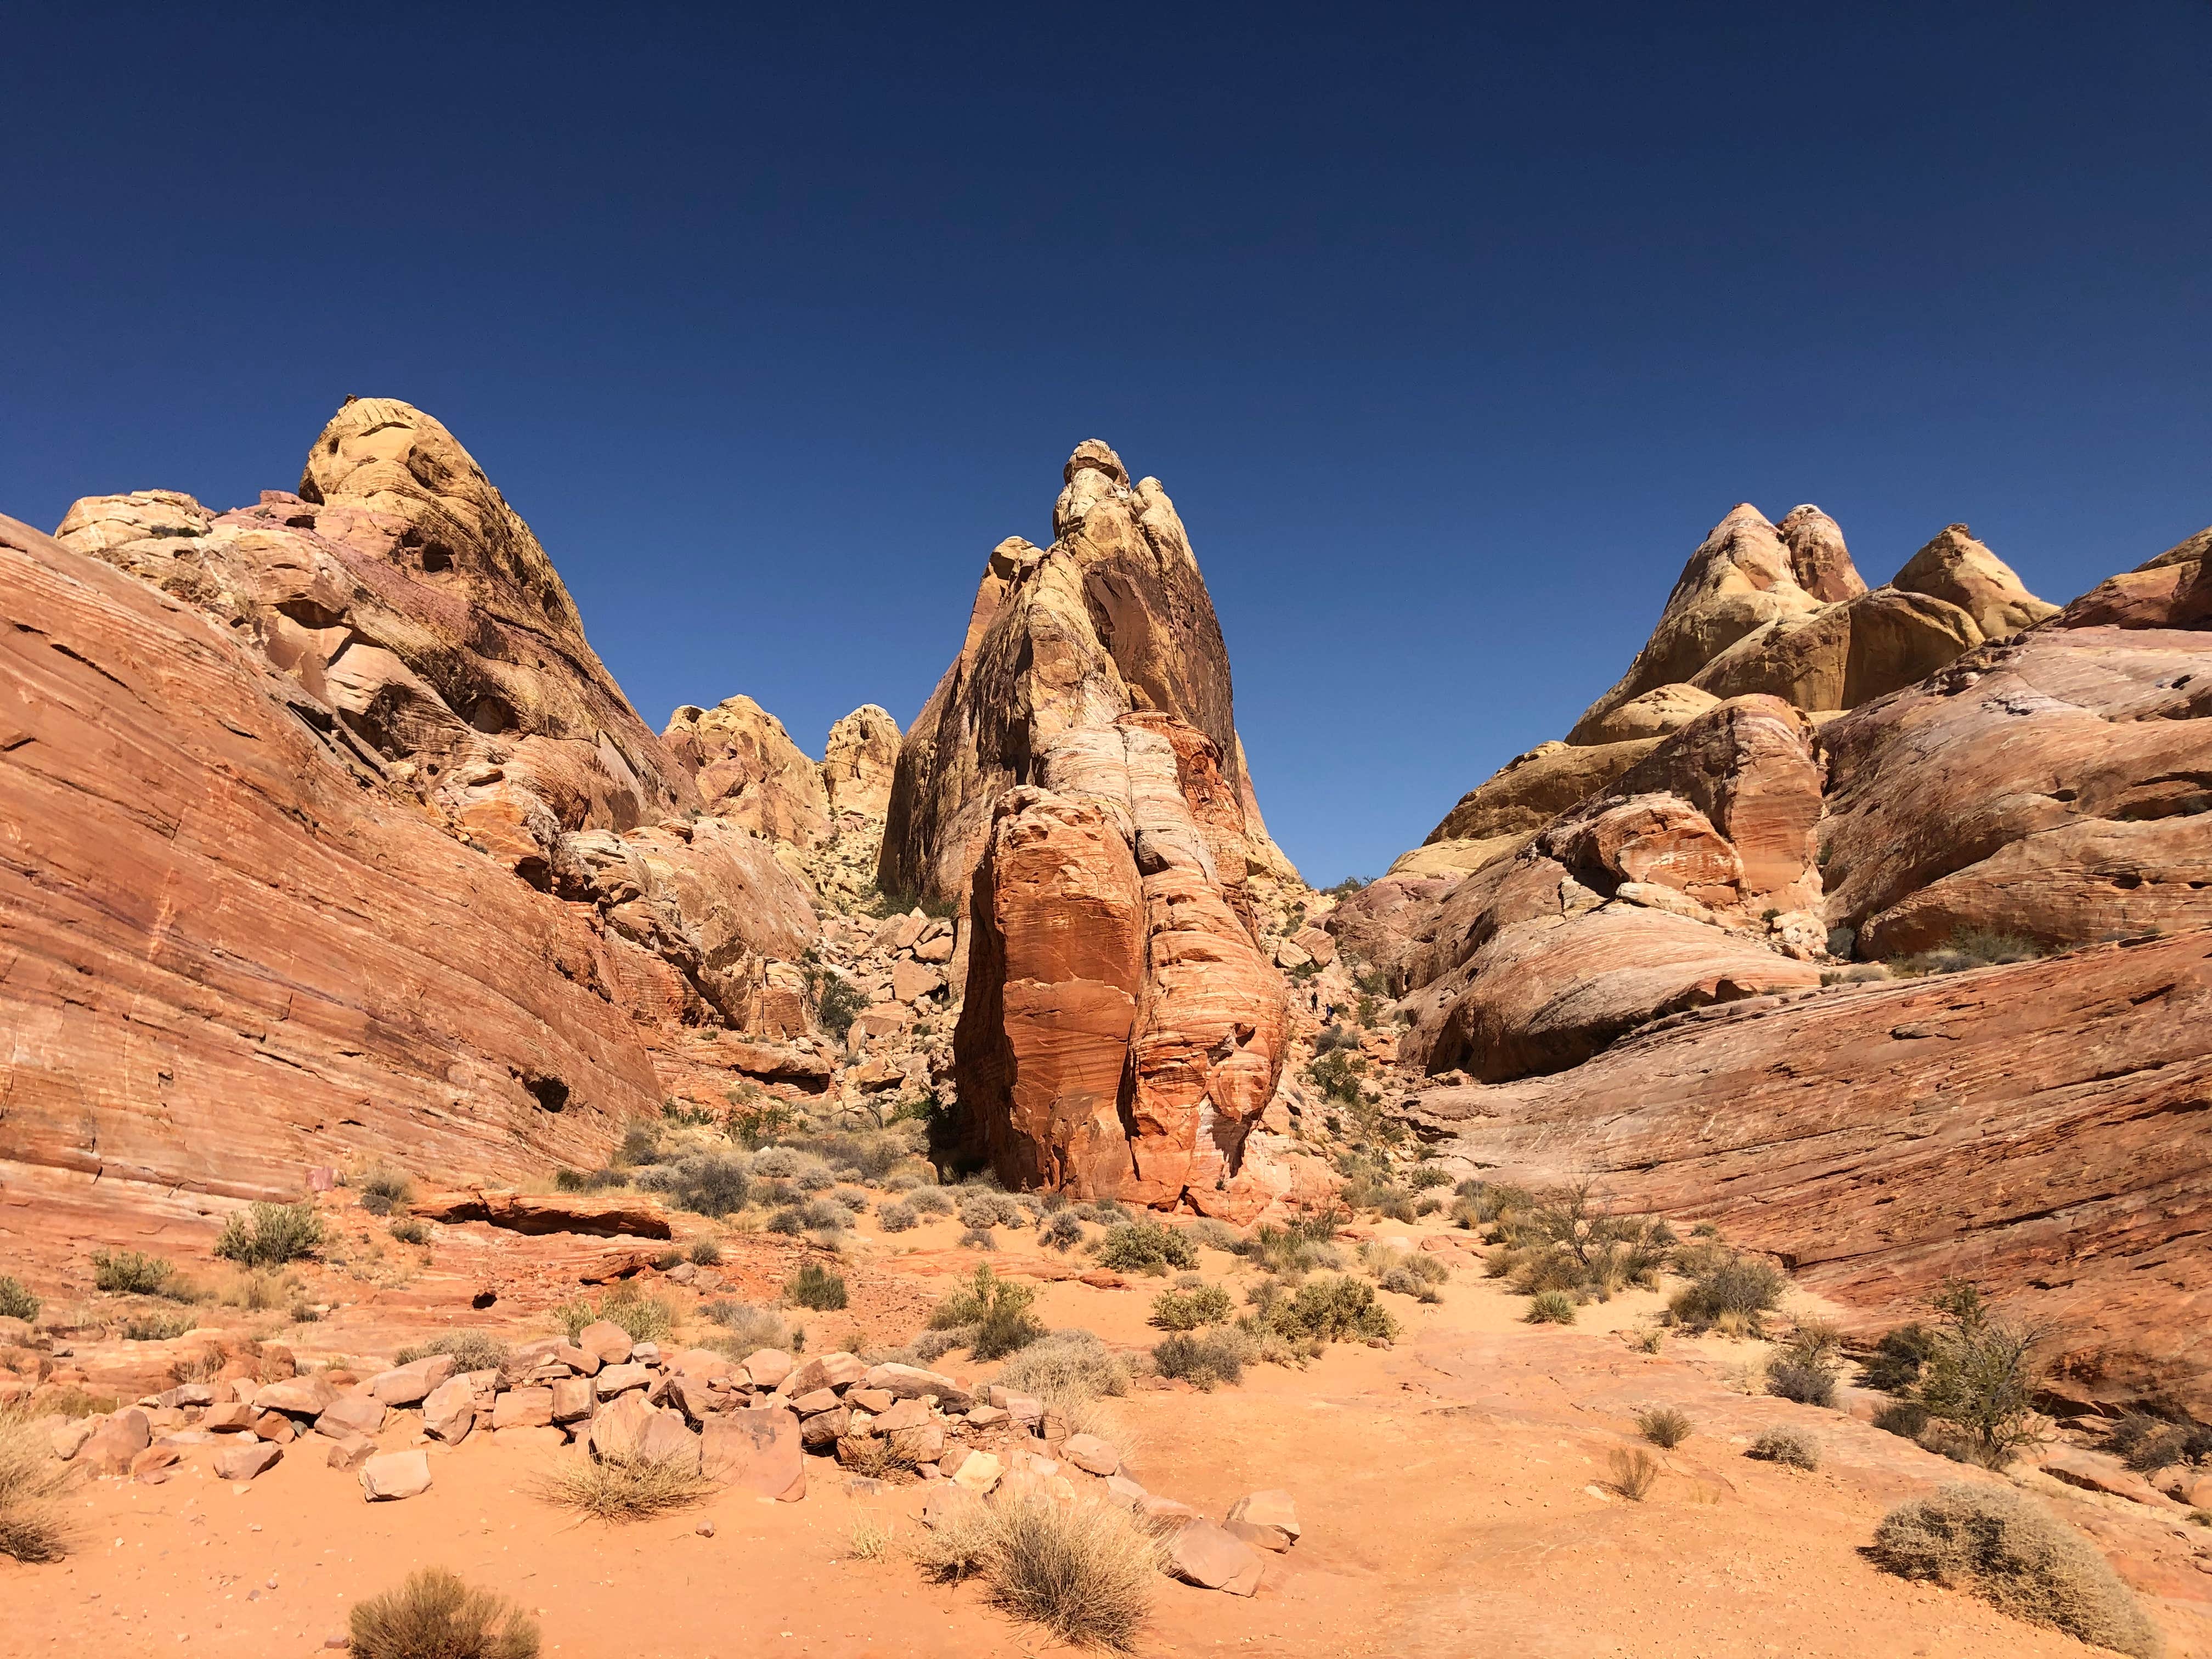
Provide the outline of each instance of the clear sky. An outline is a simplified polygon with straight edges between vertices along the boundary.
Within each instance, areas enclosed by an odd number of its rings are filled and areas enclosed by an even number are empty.
[[[1498,763],[1565,728],[1638,647],[1686,554],[1735,501],[1826,506],[1876,582],[1948,521],[1961,520],[2057,601],[2212,521],[2211,8],[2200,0],[1846,5],[1568,3],[1549,5],[885,8],[10,6],[0,9],[0,510],[49,528],[79,494],[169,486],[227,506],[295,483],[307,444],[345,393],[404,397],[445,419],[539,533],[578,599],[592,642],[656,727],[675,704],[752,694],[817,754],[830,720],[864,701],[910,720],[957,646],[988,548],[1012,532],[1044,542],[1066,453],[1094,434],[1168,485],[1189,528],[1231,644],[1240,721],[1270,827],[1313,881],[1378,872]]]

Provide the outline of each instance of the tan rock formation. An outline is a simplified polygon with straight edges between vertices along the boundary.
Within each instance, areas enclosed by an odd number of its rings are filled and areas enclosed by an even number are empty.
[[[1239,805],[1212,741],[1184,722],[1157,713],[1137,713],[1108,726],[1068,729],[1036,758],[1040,783],[1009,791],[998,800],[988,848],[975,878],[967,994],[954,1044],[969,1137],[1007,1180],[1159,1205],[1234,1210],[1250,1197],[1240,1189],[1246,1138],[1274,1092],[1287,1030],[1283,983],[1261,951],[1241,894],[1247,846]]]
[[[0,980],[0,1016],[12,1042],[0,1090],[0,1158],[131,1183],[253,1197],[294,1197],[310,1167],[374,1154],[420,1168],[521,1176],[552,1161],[586,1164],[605,1152],[624,1118],[656,1110],[661,1091],[629,1014],[612,997],[619,951],[577,911],[458,842],[405,793],[386,793],[370,751],[300,685],[197,609],[11,520],[0,520],[0,587],[15,625],[0,642],[0,923],[10,968]]]
[[[1038,782],[1037,760],[1068,731],[1109,728],[1125,714],[1150,711],[1170,716],[1211,744],[1223,781],[1242,814],[1244,865],[1252,871],[1294,876],[1260,823],[1234,721],[1229,665],[1217,618],[1179,517],[1158,479],[1131,484],[1118,457],[1103,443],[1089,440],[1069,458],[1054,518],[1055,540],[1045,550],[1014,537],[994,548],[976,596],[963,646],[901,744],[880,862],[884,890],[964,902],[969,878],[989,839],[996,800],[1011,787]]]
[[[1497,1086],[1431,1089],[1419,1097],[1416,1119],[1493,1180],[1597,1179],[1615,1204],[1720,1224],[1732,1242],[1777,1253],[1808,1287],[1863,1310],[1874,1329],[1917,1316],[1947,1277],[1966,1277],[2057,1330],[2066,1389],[2115,1402],[2160,1394],[2212,1414],[2212,1354],[2197,1309],[2212,1292],[2212,1138],[2203,1107],[2212,1078],[2203,1030],[2212,1015],[2212,931],[2200,928],[2157,939],[1958,975],[1832,989],[1789,1001],[1763,998],[1696,1012],[1650,1028],[1573,1069]]]
[[[2059,608],[2030,594],[2015,573],[1981,543],[1972,538],[1966,526],[1954,523],[1920,550],[1893,578],[1892,586],[1902,591],[1928,595],[1955,605],[1972,617],[1983,637],[1995,641],[2057,615]]]
[[[830,812],[841,819],[881,820],[888,811],[902,735],[894,718],[882,708],[871,704],[860,707],[833,724],[829,732],[821,771]]]
[[[1791,568],[1800,586],[1818,601],[1831,603],[1853,599],[1868,589],[1850,557],[1839,526],[1819,507],[1806,503],[1790,510],[1777,525],[1778,532],[1790,550]]]
[[[801,752],[778,720],[746,696],[733,696],[708,710],[689,705],[676,709],[662,737],[671,750],[693,774],[707,811],[775,842],[801,850],[820,841],[829,831],[830,805],[820,765]]]
[[[1514,759],[1462,799],[1426,838],[1426,846],[1450,840],[1482,841],[1533,833],[1612,781],[1650,753],[1660,741],[1656,735],[1587,745],[1550,741]]]

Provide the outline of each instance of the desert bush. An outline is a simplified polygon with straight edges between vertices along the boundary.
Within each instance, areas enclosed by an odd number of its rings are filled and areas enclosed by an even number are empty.
[[[581,1297],[553,1310],[553,1318],[573,1343],[585,1327],[601,1320],[617,1324],[635,1341],[659,1340],[672,1334],[676,1323],[676,1311],[669,1301],[625,1284],[596,1302]]]
[[[940,1187],[926,1186],[915,1189],[908,1200],[919,1213],[933,1217],[943,1217],[953,1213],[955,1203],[951,1194]]]
[[[1121,1505],[1090,1501],[1064,1505],[1034,1494],[990,1504],[974,1499],[954,1503],[910,1548],[922,1570],[945,1582],[979,1577],[1002,1609],[1044,1627],[1071,1645],[1126,1651],[1146,1621],[1164,1551],[1161,1537]]]
[[[719,1265],[722,1260],[722,1252],[719,1241],[710,1237],[702,1237],[694,1241],[685,1251],[686,1259],[696,1266],[703,1267]]]
[[[369,1171],[355,1182],[362,1209],[375,1216],[387,1216],[407,1205],[413,1196],[413,1182],[406,1172],[383,1165]]]
[[[135,1251],[111,1252],[100,1249],[91,1255],[96,1288],[103,1291],[129,1294],[157,1294],[173,1273],[173,1264],[162,1258]]]
[[[1063,1329],[1027,1345],[1010,1359],[1000,1373],[999,1382],[1009,1389],[1048,1401],[1063,1401],[1126,1395],[1130,1382],[1127,1365],[1094,1334],[1085,1329]]]
[[[1644,1438],[1665,1449],[1671,1449],[1681,1444],[1694,1431],[1694,1422],[1685,1413],[1672,1407],[1655,1407],[1638,1413],[1636,1418],[1638,1430]]]
[[[552,1464],[539,1480],[539,1496],[595,1519],[612,1522],[642,1520],[700,1503],[714,1492],[715,1484],[702,1474],[696,1455],[657,1457],[634,1453],[591,1456],[563,1456]]]
[[[1943,1321],[1932,1330],[1929,1352],[1912,1396],[1932,1417],[1956,1430],[1972,1461],[2001,1468],[2019,1450],[2041,1439],[2041,1430],[2031,1404],[2046,1368],[2037,1352],[2046,1334],[2041,1328],[2007,1321],[1994,1313],[1974,1285],[1954,1279],[1932,1299]]]
[[[919,1218],[915,1206],[910,1203],[899,1201],[883,1204],[878,1211],[878,1221],[881,1231],[889,1233],[900,1232],[914,1229],[918,1224]]]
[[[1505,1265],[1516,1289],[1525,1294],[1564,1291],[1607,1297],[1630,1285],[1651,1286],[1676,1240],[1665,1224],[1641,1215],[1616,1215],[1606,1212],[1593,1183],[1583,1182],[1547,1193],[1539,1199],[1500,1208],[1497,1217],[1497,1237],[1514,1252]]]
[[[816,1024],[823,1032],[841,1041],[848,1037],[854,1020],[871,1006],[868,995],[842,976],[827,969],[809,966],[808,974],[809,986],[814,995]]]
[[[640,1187],[664,1194],[674,1207],[709,1217],[722,1218],[744,1208],[751,1198],[751,1180],[746,1159],[735,1154],[707,1152],[690,1155],[672,1164],[660,1166],[639,1181]]]
[[[323,1243],[324,1229],[311,1204],[283,1205],[257,1200],[247,1211],[234,1212],[227,1218],[214,1248],[215,1254],[250,1267],[276,1267],[314,1254]]]
[[[997,1247],[995,1237],[990,1231],[970,1229],[963,1232],[957,1242],[960,1247],[995,1252]]]
[[[1437,1255],[1400,1249],[1372,1242],[1362,1249],[1362,1261],[1382,1290],[1408,1296],[1424,1303],[1433,1304],[1442,1301],[1439,1287],[1448,1281],[1449,1270]]]
[[[432,1235],[428,1223],[419,1218],[409,1217],[390,1222],[388,1231],[391,1236],[396,1242],[417,1246],[426,1246],[431,1242]]]
[[[1933,1347],[1933,1335],[1924,1323],[1915,1322],[1892,1330],[1882,1336],[1862,1368],[1867,1386],[1899,1395],[1909,1393],[1919,1381],[1922,1370]]]
[[[809,1158],[790,1178],[793,1185],[801,1194],[817,1194],[829,1191],[836,1183],[836,1176],[825,1162],[817,1158]]]
[[[1341,1268],[1343,1256],[1331,1243],[1336,1230],[1334,1221],[1323,1218],[1308,1218],[1280,1226],[1262,1223],[1250,1237],[1240,1242],[1238,1253],[1266,1272],[1293,1278],[1319,1267]]]
[[[1407,1179],[1407,1184],[1418,1192],[1451,1186],[1453,1182],[1449,1173],[1432,1164],[1425,1164],[1416,1168]]]
[[[1180,1232],[1158,1221],[1126,1221],[1112,1225],[1096,1248],[1101,1264],[1116,1271],[1161,1275],[1170,1267],[1185,1269],[1197,1267],[1197,1255],[1190,1242]]]
[[[853,1215],[843,1206],[827,1199],[814,1199],[798,1207],[796,1213],[804,1230],[821,1233],[835,1233],[842,1231],[850,1222]]]
[[[872,1515],[864,1515],[853,1521],[848,1535],[848,1553],[850,1559],[866,1561],[881,1560],[887,1555],[895,1536],[895,1527],[885,1523]]]
[[[1063,1209],[1053,1214],[1038,1230],[1038,1239],[1041,1243],[1063,1254],[1080,1244],[1085,1237],[1082,1224],[1075,1210]]]
[[[803,1209],[795,1206],[787,1206],[773,1212],[764,1224],[765,1231],[780,1236],[798,1237],[806,1231],[806,1222]]]
[[[830,1201],[856,1215],[865,1212],[872,1202],[870,1194],[864,1189],[849,1186],[838,1188],[830,1194]]]
[[[1250,1340],[1235,1328],[1221,1328],[1198,1334],[1179,1333],[1164,1339],[1152,1351],[1156,1369],[1160,1376],[1188,1381],[1206,1392],[1223,1383],[1240,1383],[1251,1349]]]
[[[36,1320],[42,1304],[19,1279],[11,1275],[0,1275],[0,1316],[19,1319],[28,1322]]]
[[[1523,1322],[1568,1325],[1576,1322],[1577,1310],[1574,1297],[1567,1291],[1558,1290],[1545,1290],[1534,1294]]]
[[[1366,1281],[1346,1275],[1316,1275],[1285,1294],[1270,1279],[1255,1287],[1255,1323],[1294,1343],[1305,1340],[1322,1344],[1348,1340],[1389,1340],[1397,1334],[1396,1321],[1375,1298],[1375,1287]]]
[[[2098,1551],[2042,1508],[2007,1487],[1960,1483],[1900,1505],[1887,1514],[1876,1529],[1871,1553],[1879,1565],[1901,1576],[1971,1591],[2017,1620],[2054,1627],[2094,1646],[2148,1659],[2162,1651],[2162,1638]]]
[[[451,1354],[454,1358],[456,1373],[501,1369],[509,1353],[507,1346],[483,1331],[465,1331],[434,1339],[427,1342],[401,1348],[394,1357],[393,1364],[399,1365],[438,1354]]]
[[[1028,1208],[1012,1194],[975,1188],[963,1194],[957,1206],[957,1217],[965,1227],[979,1231],[1002,1225],[1017,1230],[1028,1224],[1031,1218]]]
[[[1758,1436],[1746,1455],[1752,1458],[1803,1470],[1812,1470],[1818,1467],[1820,1454],[1819,1442],[1802,1430],[1785,1427],[1766,1431]]]
[[[1234,1306],[1227,1290],[1218,1285],[1203,1285],[1191,1289],[1173,1289],[1161,1292],[1154,1300],[1149,1322],[1159,1328],[1172,1332],[1187,1332],[1230,1320]]]
[[[1768,1393],[1798,1403],[1832,1407],[1842,1369],[1841,1336],[1833,1326],[1817,1321],[1801,1322],[1790,1338],[1768,1359],[1765,1384]]]
[[[705,1316],[728,1333],[713,1344],[739,1361],[764,1347],[793,1352],[793,1331],[784,1316],[772,1310],[756,1307],[739,1302],[722,1300],[708,1304],[703,1310]]]
[[[1075,1212],[1079,1220],[1102,1225],[1110,1225],[1130,1219],[1130,1212],[1117,1200],[1111,1198],[1100,1198],[1076,1206]]]
[[[587,1171],[562,1168],[556,1171],[554,1179],[556,1189],[562,1192],[593,1192],[625,1185],[629,1177],[624,1174],[610,1168]]]
[[[620,1142],[611,1161],[617,1165],[633,1167],[654,1164],[659,1159],[661,1127],[659,1123],[649,1120],[633,1120],[626,1125]]]
[[[1185,1234],[1196,1247],[1211,1249],[1233,1255],[1240,1252],[1243,1241],[1243,1236],[1233,1227],[1214,1218],[1201,1218],[1188,1226]]]
[[[0,1555],[29,1565],[58,1561],[67,1553],[71,1535],[58,1501],[69,1483],[70,1471],[52,1457],[44,1433],[23,1407],[0,1408]]]
[[[967,1342],[972,1358],[981,1362],[1004,1358],[1045,1336],[1047,1329],[1032,1311],[1036,1292],[1031,1285],[1000,1279],[987,1263],[979,1265],[968,1285],[939,1303],[928,1322],[932,1330],[943,1331],[963,1328],[973,1331]]]
[[[830,1311],[845,1309],[849,1299],[845,1279],[814,1261],[803,1262],[785,1285],[784,1298],[790,1304],[817,1311]]]
[[[2106,1448],[2137,1473],[2150,1474],[2175,1464],[2212,1462],[2212,1427],[2181,1419],[2130,1412],[2110,1431]]]
[[[1960,930],[1943,946],[1893,958],[1887,965],[1893,973],[1907,975],[1948,974],[1991,965],[2032,960],[2048,954],[2046,948],[2024,938],[1984,930]]]
[[[1763,1316],[1778,1305],[1788,1282],[1778,1267],[1757,1258],[1720,1250],[1669,1301],[1669,1312],[1675,1320],[1698,1330],[1717,1327],[1758,1335],[1763,1328]]]
[[[1642,1449],[1617,1449],[1610,1454],[1611,1483],[1616,1492],[1632,1501],[1641,1502],[1647,1497],[1661,1470],[1660,1464]]]
[[[183,1310],[162,1310],[140,1312],[125,1316],[119,1323],[119,1334],[125,1340],[137,1341],[167,1340],[185,1334],[196,1327],[198,1320],[194,1313]]]
[[[448,1571],[434,1567],[414,1571],[398,1589],[355,1604],[349,1615],[349,1650],[355,1659],[536,1659],[541,1650],[538,1626],[522,1610],[487,1590],[471,1588]]]

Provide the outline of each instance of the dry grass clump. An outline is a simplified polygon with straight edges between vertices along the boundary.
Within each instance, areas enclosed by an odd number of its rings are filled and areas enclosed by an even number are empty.
[[[1001,1368],[998,1381],[1007,1388],[1054,1404],[1127,1395],[1130,1379],[1128,1366],[1093,1333],[1083,1328],[1056,1331],[1024,1347]]]
[[[1672,1407],[1655,1407],[1638,1413],[1635,1419],[1639,1431],[1646,1440],[1666,1449],[1672,1449],[1685,1442],[1694,1431],[1694,1422],[1686,1413]]]
[[[602,1320],[617,1324],[635,1341],[659,1340],[673,1334],[677,1313],[672,1303],[625,1284],[597,1302],[582,1297],[554,1309],[553,1318],[573,1343],[586,1326]]]
[[[1539,1292],[1532,1299],[1529,1310],[1524,1316],[1524,1322],[1540,1323],[1573,1324],[1577,1317],[1577,1305],[1573,1297],[1565,1291],[1550,1290]]]
[[[454,1358],[456,1373],[497,1370],[505,1364],[508,1352],[507,1346],[483,1331],[464,1331],[403,1348],[393,1357],[395,1366],[438,1354],[450,1354]]]
[[[359,1201],[361,1208],[372,1215],[388,1216],[411,1201],[414,1183],[404,1171],[382,1165],[366,1173],[352,1182],[360,1194]]]
[[[610,1453],[602,1456],[562,1456],[539,1479],[540,1497],[605,1522],[618,1522],[646,1519],[702,1502],[714,1489],[714,1483],[702,1474],[696,1455],[672,1457]]]
[[[1674,1321],[1698,1330],[1717,1329],[1729,1335],[1761,1335],[1764,1316],[1778,1306],[1788,1280],[1777,1266],[1758,1258],[1739,1255],[1711,1243],[1675,1252],[1673,1264],[1692,1279],[1670,1299],[1668,1312]]]
[[[1632,1501],[1641,1502],[1648,1496],[1661,1471],[1661,1466],[1650,1454],[1639,1449],[1617,1449],[1610,1454],[1611,1484],[1616,1492]]]
[[[491,1592],[471,1587],[452,1572],[434,1566],[412,1572],[399,1588],[356,1604],[349,1617],[349,1649],[356,1659],[535,1659],[541,1650],[538,1628],[523,1610]]]
[[[1970,1590],[2014,1618],[2055,1627],[2094,1646],[2148,1659],[2164,1650],[2159,1633],[2096,1549],[2046,1511],[2008,1488],[1960,1483],[1900,1505],[1882,1518],[1870,1553],[1880,1565],[1904,1577]]]
[[[1402,1249],[1379,1241],[1370,1241],[1361,1248],[1361,1264],[1376,1279],[1379,1288],[1432,1304],[1442,1300],[1439,1288],[1449,1280],[1449,1270],[1435,1255]]]
[[[707,1305],[703,1310],[707,1318],[723,1328],[728,1334],[710,1340],[709,1345],[741,1361],[763,1347],[797,1352],[794,1331],[787,1321],[776,1311],[730,1300],[719,1300]]]
[[[883,1559],[888,1554],[896,1530],[872,1516],[863,1515],[853,1522],[848,1537],[850,1559],[872,1562]]]
[[[1330,1243],[1337,1229],[1334,1220],[1326,1218],[1307,1218],[1280,1226],[1262,1223],[1249,1237],[1239,1241],[1236,1250],[1265,1272],[1292,1279],[1318,1268],[1340,1269],[1344,1265],[1341,1253]]]
[[[1161,1538],[1118,1505],[1095,1502],[1060,1504],[1032,1493],[988,1504],[979,1500],[955,1504],[912,1548],[916,1562],[940,1580],[981,1577],[998,1606],[1075,1645],[1127,1651],[1148,1619],[1164,1552]]]
[[[1794,1428],[1782,1428],[1764,1431],[1754,1441],[1746,1455],[1758,1460],[1807,1471],[1817,1468],[1820,1459],[1820,1443],[1806,1431]]]
[[[69,1483],[70,1471],[52,1456],[44,1437],[25,1411],[19,1407],[0,1411],[0,1554],[29,1565],[59,1560],[67,1553],[70,1534],[58,1509],[58,1499]]]

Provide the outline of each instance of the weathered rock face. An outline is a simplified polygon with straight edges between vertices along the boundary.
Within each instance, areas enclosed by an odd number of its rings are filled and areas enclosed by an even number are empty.
[[[629,1014],[617,999],[621,951],[581,911],[530,886],[446,831],[410,794],[382,787],[372,751],[297,682],[200,611],[11,520],[0,520],[0,592],[13,624],[0,646],[0,944],[11,966],[0,981],[0,1018],[11,1043],[0,1084],[0,1158],[113,1179],[252,1197],[295,1195],[307,1167],[358,1154],[403,1158],[411,1167],[511,1176],[599,1156],[628,1116],[655,1111],[661,1091]]]
[[[882,819],[888,811],[902,737],[895,719],[883,708],[871,704],[860,707],[833,724],[829,732],[821,771],[830,812],[839,819],[860,822]]]
[[[1038,761],[1068,731],[1104,728],[1131,712],[1153,711],[1170,716],[1211,744],[1225,787],[1242,811],[1244,861],[1253,871],[1295,875],[1265,835],[1235,729],[1229,663],[1215,613],[1175,507],[1156,478],[1131,484],[1118,457],[1103,443],[1086,441],[1070,458],[1054,518],[1055,541],[1043,550],[1016,537],[994,548],[975,602],[964,644],[901,745],[881,856],[882,888],[945,902],[965,902],[969,876],[985,852],[998,799],[1009,787],[1039,782]]]
[[[1038,781],[999,798],[986,853],[973,881],[968,991],[954,1044],[967,1136],[1008,1181],[1223,1213],[1260,1207],[1243,1150],[1280,1075],[1287,1021],[1283,982],[1260,950],[1242,894],[1247,840],[1240,804],[1213,743],[1182,720],[1146,711],[1104,726],[1066,729],[1036,759]]]
[[[1620,1205],[1719,1223],[1733,1241],[1778,1254],[1813,1288],[1864,1310],[1876,1328],[1908,1317],[1946,1278],[1963,1275],[2057,1328],[2074,1387],[2108,1401],[2163,1393],[2212,1414],[2212,1359],[2201,1309],[2212,1291],[2212,1255],[2201,1247],[2212,1212],[2212,1066],[2202,1032],[2212,1014],[2212,930],[2184,933],[1967,974],[1710,1007],[1650,1028],[1571,1070],[1499,1085],[1431,1089],[1419,1097],[1416,1119],[1444,1149],[1474,1161],[1487,1178],[1543,1182],[1595,1176]]]
[[[2060,608],[2030,595],[2014,572],[1960,524],[1953,524],[1926,544],[1900,569],[1892,583],[1896,588],[1938,599],[1960,608],[1972,617],[1984,639],[1995,640],[2017,632],[2057,614]]]
[[[1590,745],[1548,742],[1512,761],[1462,799],[1427,837],[1427,845],[1450,840],[1485,841],[1532,833],[1611,782],[1650,752],[1660,741],[1656,734]]]
[[[770,840],[799,848],[809,848],[828,834],[830,806],[820,766],[800,751],[779,720],[748,696],[735,696],[708,710],[689,705],[677,709],[662,737],[671,750],[694,775],[705,810]]]
[[[2212,684],[2203,623],[2193,628],[2130,627],[2082,624],[2107,613],[2107,583],[2052,623],[1973,652],[1922,684],[1835,721],[1822,732],[1833,781],[1822,834],[1831,922],[1857,929],[1860,955],[1886,957],[1942,945],[1963,931],[2008,934],[2055,946],[2212,921]]]

